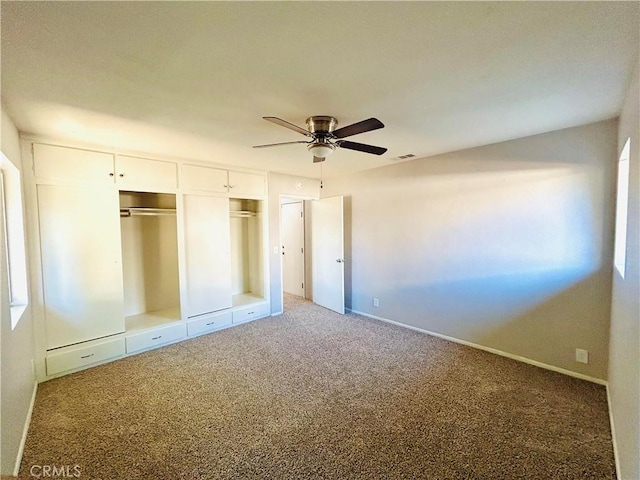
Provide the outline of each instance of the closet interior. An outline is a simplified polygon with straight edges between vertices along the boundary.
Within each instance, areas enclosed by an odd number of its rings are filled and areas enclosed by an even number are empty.
[[[263,241],[262,216],[263,202],[259,200],[230,198],[229,204],[231,247],[232,301],[234,307],[250,304],[265,300],[264,272],[263,267]]]
[[[176,194],[119,191],[121,231],[125,326],[127,332],[144,329],[181,320],[176,209]]]

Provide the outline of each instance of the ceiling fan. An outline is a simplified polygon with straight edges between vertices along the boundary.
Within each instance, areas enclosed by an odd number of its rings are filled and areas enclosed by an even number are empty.
[[[303,143],[307,144],[307,148],[314,156],[313,163],[324,162],[326,157],[338,147],[378,155],[384,154],[388,149],[381,147],[343,140],[343,138],[378,129],[383,128],[384,124],[375,118],[371,118],[337,129],[338,122],[333,116],[313,116],[306,119],[307,130],[276,117],[262,117],[266,120],[297,132],[311,138],[308,142],[304,140],[253,146],[253,148],[261,148],[284,145]]]

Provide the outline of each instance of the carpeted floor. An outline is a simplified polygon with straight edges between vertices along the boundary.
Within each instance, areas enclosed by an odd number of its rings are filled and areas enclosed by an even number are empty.
[[[605,388],[406,329],[353,315],[340,316],[295,297],[287,297],[286,314],[249,323],[40,384],[20,472],[27,479],[33,465],[69,466],[83,478],[109,480],[124,479],[516,479],[615,479]]]

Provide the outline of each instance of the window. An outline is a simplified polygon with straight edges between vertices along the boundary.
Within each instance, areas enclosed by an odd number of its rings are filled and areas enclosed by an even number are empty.
[[[614,265],[623,279],[625,276],[627,227],[628,203],[629,175],[630,138],[628,138],[620,156],[618,164],[617,191],[616,217],[615,232],[614,257]]]
[[[28,303],[27,288],[27,277],[23,211],[20,172],[2,152],[0,152],[0,199],[2,211],[4,239],[7,255],[5,261],[7,266],[11,313],[11,325],[13,330],[21,317]]]

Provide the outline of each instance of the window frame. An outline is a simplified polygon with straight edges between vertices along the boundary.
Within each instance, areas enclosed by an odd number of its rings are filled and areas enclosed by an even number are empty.
[[[9,301],[11,316],[11,330],[15,329],[27,308],[29,303],[28,290],[25,230],[22,183],[19,169],[0,151],[0,200],[2,212],[2,240],[5,244],[6,258],[1,261],[6,262],[9,294]]]
[[[630,158],[631,138],[628,137],[618,159],[616,203],[615,225],[614,236],[614,267],[623,280],[625,278],[626,264],[627,231],[629,192],[630,170]]]

